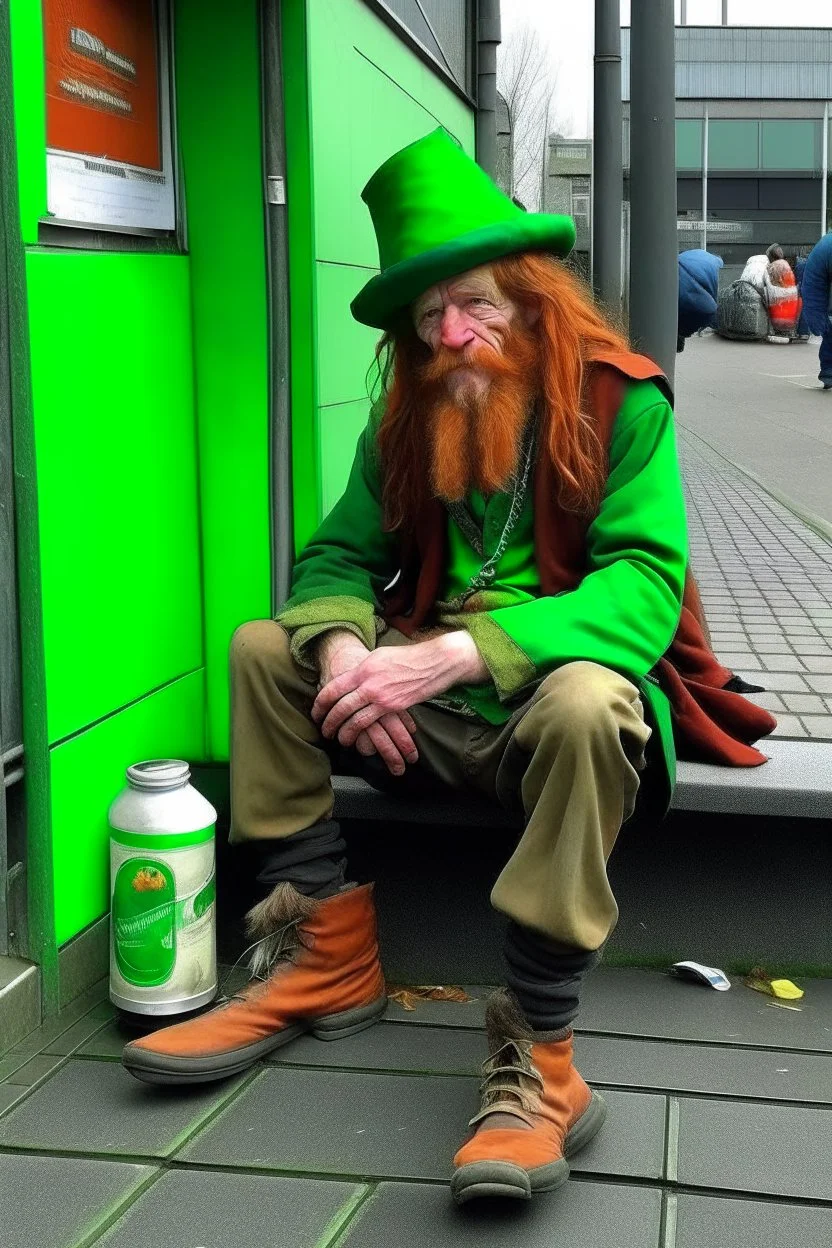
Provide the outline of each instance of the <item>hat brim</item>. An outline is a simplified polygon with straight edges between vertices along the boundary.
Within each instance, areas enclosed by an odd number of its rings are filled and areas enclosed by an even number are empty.
[[[351,311],[357,321],[378,329],[387,329],[400,313],[417,297],[436,283],[504,256],[527,250],[542,250],[561,258],[566,257],[575,245],[576,232],[572,218],[564,215],[546,214],[522,214],[516,219],[488,225],[461,236],[448,243],[397,263],[370,279],[351,303]]]

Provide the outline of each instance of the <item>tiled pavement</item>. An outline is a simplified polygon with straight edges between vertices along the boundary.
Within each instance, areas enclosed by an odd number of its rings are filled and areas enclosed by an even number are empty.
[[[768,691],[752,697],[778,717],[777,737],[832,741],[832,543],[691,432],[680,428],[680,449],[687,490],[692,563],[700,589],[717,655],[727,666]]]
[[[124,1039],[99,989],[0,1062],[0,1240],[5,1248],[301,1248],[454,1248],[458,1245],[593,1248],[785,1248],[828,1248],[832,1236],[832,981],[808,981],[801,1010],[779,1008],[739,983],[723,995],[652,972],[603,968],[589,980],[577,1049],[581,1070],[608,1100],[610,1114],[603,1132],[574,1162],[574,1175],[565,1188],[523,1205],[453,1208],[447,1189],[448,1164],[476,1104],[478,1066],[484,1055],[483,989],[471,1004],[425,1003],[412,1015],[392,1005],[384,1022],[357,1036],[330,1044],[303,1037],[243,1078],[189,1092],[148,1087],[129,1078],[117,1060]]]

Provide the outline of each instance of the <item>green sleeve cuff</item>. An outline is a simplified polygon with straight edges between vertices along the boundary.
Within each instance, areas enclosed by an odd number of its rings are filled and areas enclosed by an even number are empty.
[[[371,650],[375,648],[377,635],[384,629],[384,622],[377,614],[372,604],[360,598],[346,595],[340,595],[313,599],[293,605],[289,603],[275,618],[289,634],[292,657],[300,667],[316,674],[318,669],[313,645],[320,636],[336,629],[349,630]]]
[[[520,647],[487,612],[461,613],[459,620],[460,626],[465,627],[475,642],[482,658],[488,668],[501,703],[517,696],[519,692],[536,681],[539,675],[533,662]]]

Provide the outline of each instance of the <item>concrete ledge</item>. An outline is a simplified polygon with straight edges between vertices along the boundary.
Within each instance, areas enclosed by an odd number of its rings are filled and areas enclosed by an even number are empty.
[[[673,808],[682,810],[780,817],[832,818],[832,745],[828,743],[769,739],[761,745],[770,760],[758,768],[730,768],[698,763],[679,763]]]
[[[769,740],[763,745],[770,761],[757,768],[735,768],[688,762],[679,763],[673,810],[783,817],[832,818],[832,747],[829,743]],[[473,827],[519,827],[521,822],[498,806],[481,801],[450,797],[402,798],[375,789],[363,779],[335,775],[332,781],[336,796],[335,816],[346,819],[381,820],[430,824],[455,823]]]

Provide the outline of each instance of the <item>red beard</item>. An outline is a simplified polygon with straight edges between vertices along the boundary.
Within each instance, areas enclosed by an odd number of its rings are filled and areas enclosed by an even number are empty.
[[[419,371],[420,391],[416,405],[428,413],[431,479],[434,494],[447,501],[462,501],[474,488],[486,496],[505,490],[517,469],[520,449],[537,388],[538,368],[538,345],[532,332],[517,326],[508,334],[501,354],[486,345],[473,350],[457,351],[441,347]],[[461,384],[456,394],[450,383],[455,370],[474,365],[486,384]]]

